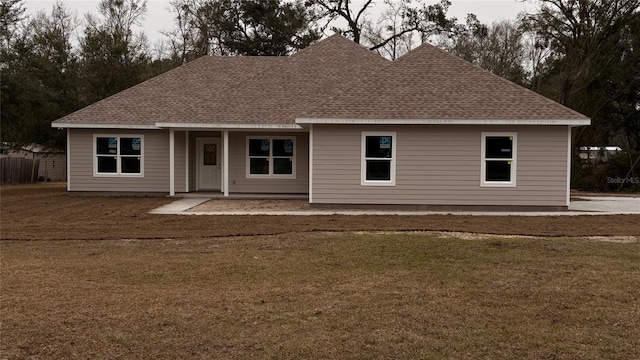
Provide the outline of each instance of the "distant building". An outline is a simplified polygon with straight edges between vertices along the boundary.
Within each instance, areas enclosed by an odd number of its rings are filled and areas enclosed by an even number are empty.
[[[584,146],[580,148],[579,157],[583,163],[593,163],[608,162],[610,156],[614,155],[623,150],[617,146],[607,146],[603,147],[595,146]]]
[[[0,158],[10,157],[11,158],[39,159],[38,174],[38,181],[66,181],[66,153],[62,150],[56,149],[37,144],[31,144],[23,146],[18,149],[13,149],[10,143],[3,142],[0,147]]]

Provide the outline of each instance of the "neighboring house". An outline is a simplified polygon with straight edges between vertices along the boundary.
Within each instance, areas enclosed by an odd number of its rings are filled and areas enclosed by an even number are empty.
[[[14,149],[10,143],[2,143],[0,147],[0,158],[6,157],[15,158],[21,158],[34,160],[38,160],[38,171],[36,179],[39,181],[66,181],[66,159],[65,152],[61,150],[52,148],[37,144],[31,144],[19,147],[18,149]]]
[[[615,146],[608,146],[604,147],[596,146],[582,146],[580,148],[579,157],[583,163],[601,163],[608,162],[609,158],[617,154],[622,151],[622,148]]]
[[[199,191],[219,191],[225,196],[236,193],[276,194],[291,193],[308,194],[310,203],[320,206],[403,206],[422,208],[436,206],[516,206],[556,208],[568,206],[572,127],[591,124],[587,117],[427,44],[392,62],[336,34],[289,57],[202,57],[55,121],[52,126],[67,129],[69,170],[68,191],[157,192],[171,194]]]

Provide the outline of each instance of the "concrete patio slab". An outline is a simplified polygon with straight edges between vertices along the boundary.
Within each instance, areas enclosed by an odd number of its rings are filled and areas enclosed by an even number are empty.
[[[640,197],[581,197],[580,199],[585,201],[572,201],[569,207],[569,211],[590,212],[613,214],[640,214]]]
[[[175,201],[152,210],[148,213],[153,214],[183,214],[188,210],[192,208],[210,200],[210,198],[183,198]]]
[[[238,206],[231,206],[232,210],[222,210],[207,211],[189,210],[213,199],[205,197],[198,198],[183,198],[153,210],[149,213],[156,214],[201,215],[262,215],[285,216],[347,215],[406,216],[445,215],[484,216],[568,216],[591,215],[609,215],[640,214],[640,197],[583,197],[578,201],[572,201],[568,211],[550,212],[540,212],[536,211],[518,212],[474,211],[413,211],[391,210],[333,209],[302,209],[294,207],[287,209],[286,201],[277,209],[255,209],[249,208],[237,211]],[[237,200],[220,200],[218,201],[232,202]]]

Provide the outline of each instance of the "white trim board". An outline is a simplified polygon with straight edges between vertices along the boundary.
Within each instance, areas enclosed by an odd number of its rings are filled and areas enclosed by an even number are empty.
[[[160,129],[154,125],[145,125],[123,124],[88,124],[84,123],[80,124],[72,123],[54,123],[50,124],[52,128],[67,128],[90,129]]]
[[[296,124],[343,124],[347,125],[351,124],[358,125],[561,125],[582,126],[591,124],[591,119],[324,119],[302,118],[296,118]]]
[[[300,125],[294,124],[250,124],[210,123],[192,123],[156,122],[155,126],[158,128],[169,128],[190,129],[190,130],[197,129],[209,129],[213,130],[218,129],[236,129],[240,130],[255,129],[267,129],[280,130],[284,129],[291,130],[304,130]]]

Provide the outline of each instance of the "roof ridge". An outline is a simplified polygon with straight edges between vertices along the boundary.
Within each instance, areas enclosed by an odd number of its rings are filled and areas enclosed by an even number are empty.
[[[582,118],[588,118],[588,117],[567,106],[553,100],[522,85],[516,83],[481,67],[480,66],[451,53],[432,44],[426,42],[395,60],[394,63],[407,61],[406,58],[416,51],[424,47],[434,50],[446,56],[448,56],[460,62],[466,66],[471,66],[495,78],[504,83],[508,84],[509,86],[518,88],[532,94],[550,104],[556,106],[560,106],[565,108]]]
[[[309,46],[302,49],[295,53],[289,56],[293,58],[297,58],[299,54],[304,54],[309,51],[314,50],[318,46],[322,46],[327,44],[332,39],[339,39],[345,43],[350,43],[348,44],[354,45],[354,49],[359,47],[359,50],[363,50],[369,53],[377,55],[386,60],[389,60],[374,52],[365,46],[361,44],[349,39],[342,35],[338,33],[334,33],[334,34],[322,39],[320,39]]]
[[[308,52],[309,50],[314,48],[320,44],[324,41],[329,39],[341,37],[344,38],[344,37],[337,33],[334,33],[334,34],[327,37],[323,39],[319,39],[312,43],[308,46],[300,50],[288,56],[290,57],[294,57],[299,54],[302,53]]]

